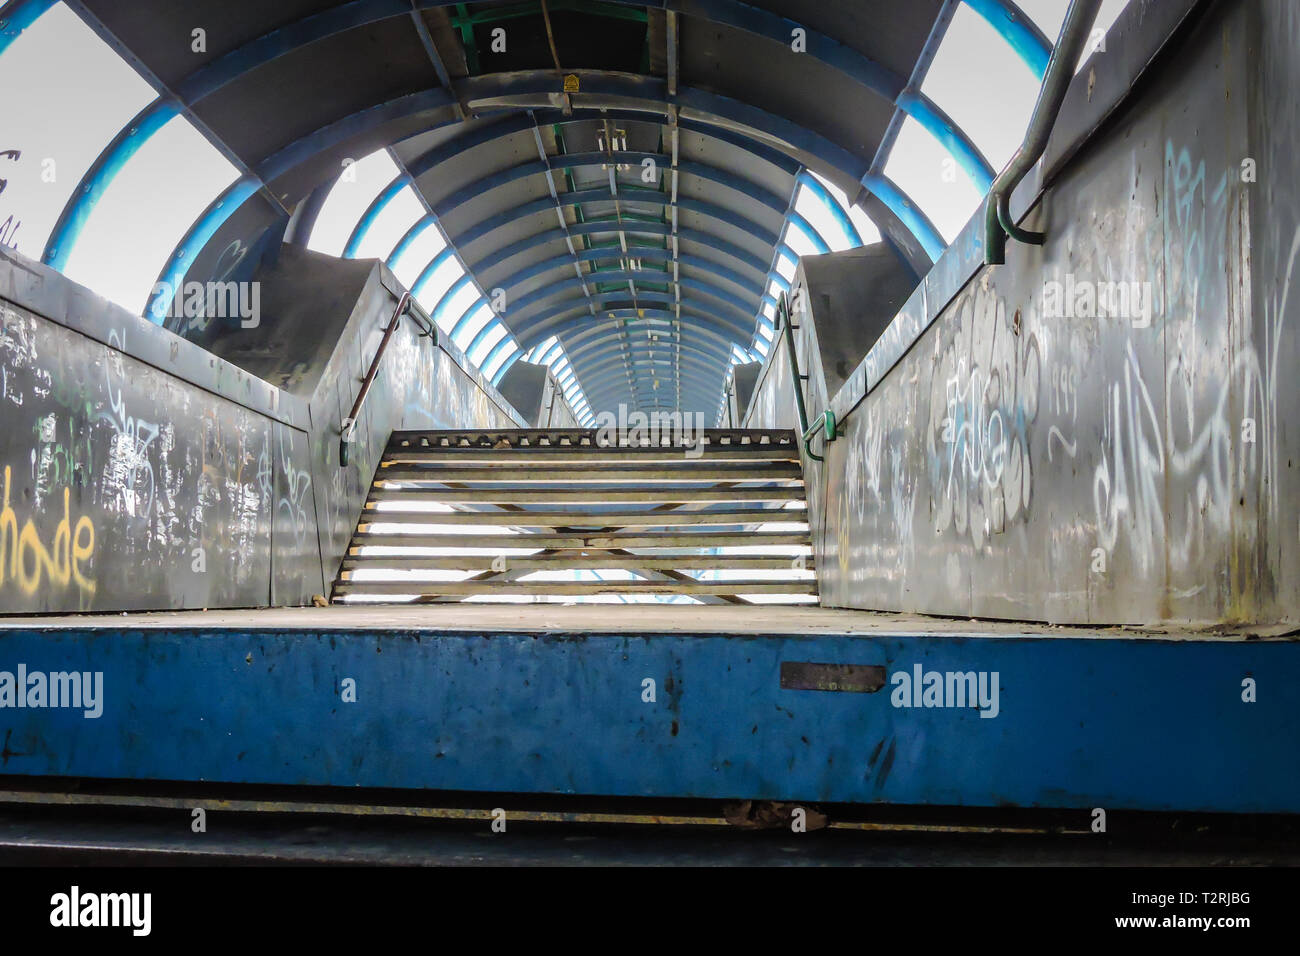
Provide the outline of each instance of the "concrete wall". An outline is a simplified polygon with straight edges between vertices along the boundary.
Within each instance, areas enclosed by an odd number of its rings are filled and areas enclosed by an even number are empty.
[[[546,366],[517,360],[511,365],[502,378],[499,386],[501,393],[520,414],[530,427],[542,429],[570,429],[578,427],[577,417],[564,395],[553,372]]]
[[[1009,244],[1006,265],[961,271],[980,257],[980,222],[972,221],[831,402],[841,421],[841,437],[828,447],[825,468],[810,461],[805,472],[819,510],[814,527],[822,601],[829,605],[958,615],[1098,624],[1169,622],[1270,624],[1296,621],[1300,543],[1300,441],[1288,412],[1300,406],[1300,387],[1284,370],[1296,367],[1300,238],[1300,101],[1300,11],[1280,0],[1208,5],[1176,35],[1173,56],[1152,66],[1133,96],[1094,133],[1098,76],[1125,72],[1160,9],[1136,2],[1118,24],[1111,44],[1078,77],[1047,158],[1018,198],[1050,181],[1026,223],[1049,234],[1044,247]],[[774,354],[750,415],[757,424],[789,424],[793,411],[784,354]],[[814,345],[818,289],[812,288],[813,311],[796,313],[810,415],[821,411],[825,384]],[[1130,293],[1128,307],[1118,308],[1118,282]]]
[[[273,379],[275,383],[107,302],[40,265],[6,252],[0,260],[0,530],[0,613],[261,606],[304,603],[327,591],[355,524],[388,436],[394,428],[521,427],[522,419],[453,347],[420,337],[416,324],[405,320],[394,338],[362,417],[349,467],[339,468],[338,434],[401,290],[390,273],[373,262],[348,275],[356,290],[341,319],[319,308],[315,319],[338,337],[332,349],[305,333],[300,347],[272,360],[267,338],[278,335],[272,315],[237,348],[226,342],[227,354]]]
[[[733,365],[730,370],[725,388],[726,394],[725,405],[720,418],[720,425],[724,427],[740,427],[747,414],[752,399],[753,399],[763,366],[762,362],[752,362]]]

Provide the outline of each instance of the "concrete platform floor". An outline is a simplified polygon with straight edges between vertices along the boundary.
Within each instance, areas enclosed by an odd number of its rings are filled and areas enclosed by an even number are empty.
[[[642,604],[472,604],[380,605],[68,615],[0,617],[0,629],[156,629],[391,630],[457,633],[510,632],[535,633],[680,633],[757,635],[842,634],[924,636],[931,634],[995,637],[1040,637],[1190,639],[1239,640],[1296,636],[1296,629],[1286,626],[1246,631],[1223,628],[1163,625],[1150,627],[1087,627],[938,617],[804,606],[757,605],[739,606]]]

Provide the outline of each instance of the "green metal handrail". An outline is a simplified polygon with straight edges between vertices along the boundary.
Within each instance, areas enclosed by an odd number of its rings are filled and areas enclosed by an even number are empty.
[[[812,441],[819,431],[823,433],[827,444],[837,438],[837,426],[834,412],[829,408],[824,411],[810,425],[803,393],[804,376],[800,373],[791,317],[788,296],[783,292],[778,302],[777,317],[788,352],[792,379],[805,453],[813,460],[824,463],[824,458],[812,451]]]
[[[1041,245],[1045,242],[1046,234],[1020,228],[1012,217],[1009,205],[1013,191],[1046,150],[1050,135],[1073,77],[1075,65],[1088,39],[1102,0],[1071,0],[1046,69],[1036,104],[1021,146],[993,182],[984,206],[984,249],[986,265],[1004,264],[1007,236],[1023,243]]]

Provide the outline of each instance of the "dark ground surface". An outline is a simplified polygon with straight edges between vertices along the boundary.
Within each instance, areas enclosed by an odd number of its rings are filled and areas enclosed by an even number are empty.
[[[1126,821],[1112,816],[1110,833],[971,833],[829,829],[799,834],[785,830],[750,831],[713,827],[510,822],[506,834],[492,834],[487,822],[272,813],[208,813],[206,834],[191,833],[189,812],[75,807],[11,807],[0,810],[0,865],[50,865],[379,864],[451,866],[1259,866],[1300,864],[1300,843],[1295,822],[1288,819],[1218,818],[1209,822],[1161,815]]]

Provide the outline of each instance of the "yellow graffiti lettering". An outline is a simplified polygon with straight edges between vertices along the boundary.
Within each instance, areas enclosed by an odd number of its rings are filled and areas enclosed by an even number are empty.
[[[53,587],[66,588],[73,583],[85,594],[94,594],[96,582],[87,576],[84,565],[95,553],[95,528],[89,516],[80,516],[73,527],[70,512],[70,489],[65,488],[63,495],[63,515],[56,527],[51,547],[47,547],[30,518],[20,528],[17,516],[11,504],[11,467],[5,466],[3,483],[3,507],[0,511],[0,587],[4,587],[12,579],[25,594],[34,594],[47,579]]]

